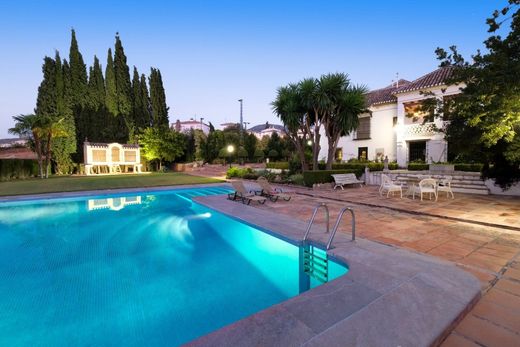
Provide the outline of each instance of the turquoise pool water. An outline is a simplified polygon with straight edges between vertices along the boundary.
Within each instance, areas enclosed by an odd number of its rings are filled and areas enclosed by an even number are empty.
[[[16,203],[0,203],[0,346],[170,346],[189,341],[296,295],[345,273],[348,269],[330,260],[324,260],[325,254],[317,249],[303,249],[190,201],[193,196],[227,193],[225,186],[118,195],[32,201]]]

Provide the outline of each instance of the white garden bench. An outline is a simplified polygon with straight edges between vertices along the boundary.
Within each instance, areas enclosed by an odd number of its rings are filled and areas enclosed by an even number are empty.
[[[341,187],[342,191],[344,189],[343,187],[344,185],[348,185],[359,184],[361,188],[361,186],[364,182],[357,179],[357,178],[354,173],[350,173],[346,174],[333,174],[332,176],[334,180],[335,184],[334,189],[338,188],[336,187]]]

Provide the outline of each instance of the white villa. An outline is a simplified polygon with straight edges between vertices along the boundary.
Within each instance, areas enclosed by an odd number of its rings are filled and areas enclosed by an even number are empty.
[[[284,126],[276,124],[271,124],[268,122],[264,123],[266,124],[262,124],[254,126],[246,130],[250,133],[255,135],[258,139],[262,139],[265,135],[270,137],[273,133],[276,133],[281,137],[285,136]]]
[[[199,122],[195,119],[191,118],[190,120],[184,121],[180,121],[179,119],[174,123],[170,124],[171,129],[175,130],[179,132],[186,132],[192,129],[195,130],[199,130],[203,131],[204,134],[208,134],[210,130],[210,129],[209,125],[203,122],[203,118],[201,118]]]
[[[425,92],[431,92],[438,98],[447,97],[459,93],[460,86],[448,86],[444,83],[450,76],[453,70],[449,67],[442,67],[411,82],[402,79],[387,87],[371,91],[368,95],[369,114],[360,115],[360,123],[357,131],[340,139],[335,157],[339,160],[347,160],[353,158],[373,160],[382,160],[386,155],[390,161],[396,161],[401,166],[405,167],[409,161],[422,160],[429,163],[447,161],[448,146],[442,133],[436,132],[435,128],[442,128],[442,121],[436,119],[434,123],[423,123],[423,117],[415,111],[420,101],[432,97],[421,94]],[[327,139],[322,135],[320,158],[326,157],[327,149]],[[406,117],[412,113],[414,117]]]

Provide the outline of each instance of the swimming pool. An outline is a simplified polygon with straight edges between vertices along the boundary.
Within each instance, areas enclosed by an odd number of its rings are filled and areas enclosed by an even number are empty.
[[[196,196],[227,193],[226,187],[202,188],[87,197],[0,203],[0,346],[45,346],[176,345],[189,341],[296,295],[345,273],[346,267],[328,259],[323,251],[312,247],[298,247],[191,201]]]

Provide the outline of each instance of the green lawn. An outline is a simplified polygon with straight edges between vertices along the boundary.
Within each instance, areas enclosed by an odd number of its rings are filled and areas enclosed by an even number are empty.
[[[175,172],[173,173],[156,173],[137,175],[90,176],[59,177],[58,176],[47,179],[33,179],[4,182],[0,182],[0,196],[31,194],[78,191],[104,189],[129,188],[151,187],[194,184],[213,183],[223,182],[223,181],[211,178],[192,176],[181,173]]]

